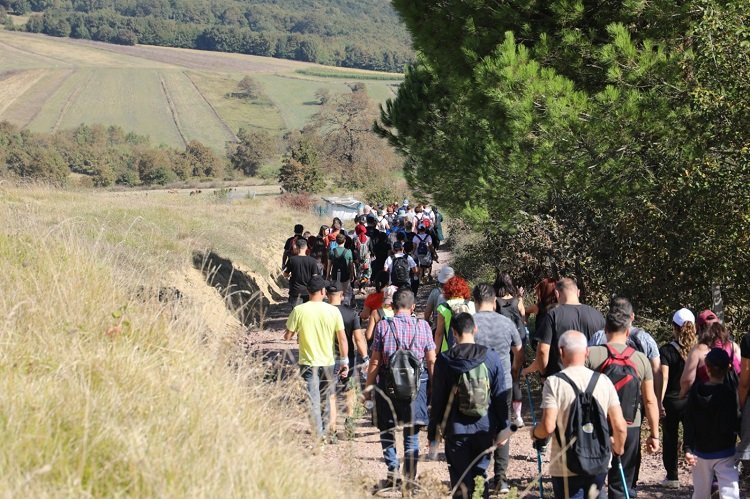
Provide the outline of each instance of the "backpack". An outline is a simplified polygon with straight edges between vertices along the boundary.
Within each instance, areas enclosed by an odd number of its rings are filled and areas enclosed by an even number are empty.
[[[470,370],[461,374],[458,379],[456,386],[456,391],[458,403],[458,409],[460,413],[466,416],[480,418],[485,416],[488,412],[490,404],[490,388],[489,371],[484,361],[482,363]]]
[[[349,265],[346,256],[348,250],[344,247],[338,247],[330,250],[330,255],[332,263],[332,269],[333,279],[339,282],[345,282],[350,279],[349,270]]]
[[[417,334],[415,333],[408,348],[403,348],[398,339],[394,319],[391,317],[385,319],[388,323],[388,327],[394,337],[396,349],[389,357],[387,366],[385,366],[385,391],[388,397],[392,400],[407,402],[414,401],[419,391],[421,370],[422,363],[417,357],[412,350]]]
[[[444,302],[438,305],[437,310],[444,318],[445,330],[443,337],[443,341],[440,347],[440,353],[449,350],[453,345],[453,337],[450,333],[450,326],[452,317],[461,313],[470,313],[469,302],[465,299],[463,302],[450,305],[446,302]]]
[[[518,307],[518,301],[516,297],[510,300],[506,300],[502,298],[497,298],[496,303],[497,313],[511,320],[518,330],[521,339],[526,339],[526,325]]]
[[[564,373],[560,372],[555,375],[569,384],[574,390],[575,398],[571,406],[563,440],[559,428],[554,431],[560,448],[564,448],[575,439],[566,452],[567,467],[573,474],[592,476],[604,474],[608,471],[611,458],[610,443],[610,431],[605,412],[593,395],[600,373],[594,372],[585,392],[581,392],[577,385]]]
[[[392,284],[398,287],[405,286],[410,286],[411,282],[411,271],[408,259],[408,256],[405,255],[400,257],[394,258],[392,265],[391,278]]]
[[[631,330],[626,343],[627,345],[633,347],[637,351],[645,354],[645,348],[641,339],[640,338],[639,333],[644,330],[636,328],[631,329]]]
[[[356,240],[356,246],[358,250],[360,260],[362,264],[368,266],[365,268],[369,268],[369,264],[371,259],[370,246],[371,239],[366,236],[366,242],[361,242],[358,237]]]
[[[630,357],[637,351],[632,347],[628,345],[622,353],[618,353],[611,345],[607,344],[608,357],[600,367],[599,371],[607,376],[612,382],[618,394],[622,408],[623,416],[628,424],[632,424],[640,407],[641,397],[641,382],[636,366]]]
[[[420,256],[427,256],[429,253],[429,246],[425,241],[429,236],[425,235],[423,236],[417,235],[415,236],[419,241],[417,249],[417,254]]]

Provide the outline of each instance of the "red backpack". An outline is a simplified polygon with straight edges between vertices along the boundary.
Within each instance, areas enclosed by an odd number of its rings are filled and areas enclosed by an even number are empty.
[[[600,366],[599,371],[607,376],[612,382],[618,394],[624,418],[628,424],[633,424],[640,405],[641,399],[641,380],[638,374],[637,368],[631,358],[636,351],[633,347],[628,346],[619,354],[615,348],[607,344],[608,357]]]

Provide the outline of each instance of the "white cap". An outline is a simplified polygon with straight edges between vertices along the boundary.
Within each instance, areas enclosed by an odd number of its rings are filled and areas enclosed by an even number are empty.
[[[455,275],[453,268],[449,266],[445,266],[441,268],[441,269],[438,275],[437,279],[440,284],[444,284]]]
[[[409,205],[409,201],[408,199],[404,199],[403,204],[403,206],[407,206]]]
[[[673,317],[673,321],[678,327],[682,327],[685,322],[691,322],[695,323],[695,316],[690,310],[686,308],[682,308],[676,312]]]

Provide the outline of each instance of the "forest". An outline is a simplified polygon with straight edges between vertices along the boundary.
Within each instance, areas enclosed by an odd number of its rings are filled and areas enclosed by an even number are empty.
[[[247,3],[233,0],[137,0],[0,0],[0,9],[17,14],[32,14],[24,30],[53,36],[95,40],[126,45],[143,44],[250,54],[364,69],[401,72],[415,57],[408,34],[388,0],[373,0],[353,2],[342,0],[328,0],[317,2],[306,0],[255,0]]]

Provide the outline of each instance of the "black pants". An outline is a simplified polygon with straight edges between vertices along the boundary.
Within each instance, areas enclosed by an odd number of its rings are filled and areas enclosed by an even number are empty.
[[[620,459],[624,472],[625,478],[629,491],[629,497],[633,498],[636,497],[636,483],[638,479],[640,465],[641,463],[640,426],[627,428],[627,436],[624,448],[624,452]],[[615,459],[613,459],[612,467],[609,471],[607,478],[607,493],[608,499],[625,499],[625,495],[622,478]],[[601,493],[599,498],[603,497]]]
[[[678,480],[678,460],[679,452],[678,448],[679,430],[679,426],[682,422],[684,431],[684,421],[687,399],[665,398],[663,403],[666,415],[662,422],[663,444],[663,463],[666,473],[666,480]]]
[[[481,476],[486,479],[486,470],[489,464],[490,457],[488,452],[481,457],[478,457],[493,445],[492,436],[487,432],[478,432],[473,434],[445,436],[445,451],[449,469],[451,488],[456,487],[463,474],[461,482],[464,486],[458,488],[453,498],[470,498],[474,497],[476,477]],[[488,491],[486,484],[481,497],[488,498]]]
[[[510,440],[503,446],[497,447],[493,454],[494,460],[494,471],[496,483],[499,485],[499,480],[506,480],[506,475],[509,463],[509,454]],[[506,390],[507,395],[508,413],[509,413],[512,400],[513,390]]]

